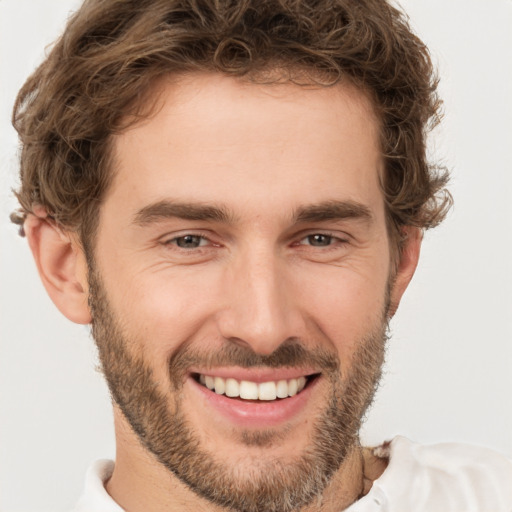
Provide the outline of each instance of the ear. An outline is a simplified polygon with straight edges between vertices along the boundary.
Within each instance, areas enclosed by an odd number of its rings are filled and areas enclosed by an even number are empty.
[[[37,215],[29,214],[25,222],[24,229],[42,281],[49,296],[60,311],[71,321],[81,324],[87,324],[91,322],[91,317],[88,304],[87,268],[85,256],[76,236],[62,230],[50,219],[46,215],[45,211],[38,211]]]
[[[398,257],[399,259],[397,266],[394,280],[392,284],[390,295],[390,306],[388,314],[389,318],[393,317],[397,310],[402,297],[414,274],[418,263],[420,253],[422,238],[422,230],[411,226],[407,226],[402,229],[402,234],[403,238]]]

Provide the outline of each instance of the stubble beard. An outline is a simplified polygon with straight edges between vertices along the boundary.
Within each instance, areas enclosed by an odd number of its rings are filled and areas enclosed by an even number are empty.
[[[89,301],[93,317],[92,332],[97,345],[102,368],[112,397],[143,445],[159,462],[197,494],[211,503],[237,512],[287,512],[298,511],[320,496],[349,453],[358,443],[359,430],[365,413],[372,401],[380,378],[387,337],[387,324],[385,312],[379,325],[359,342],[349,372],[342,379],[339,361],[336,354],[318,349],[306,349],[300,340],[290,340],[269,356],[261,356],[247,349],[227,343],[225,349],[214,353],[195,352],[184,349],[173,354],[169,361],[169,380],[168,389],[176,399],[172,407],[155,380],[151,369],[147,362],[129,352],[128,347],[133,346],[112,312],[101,280],[93,265],[89,265]],[[311,366],[312,362],[317,365],[329,383],[330,391],[326,404],[318,416],[307,448],[286,460],[254,460],[239,466],[229,465],[202,447],[199,437],[183,414],[180,393],[186,371],[192,364],[207,367],[236,365],[246,367]],[[271,431],[243,431],[236,441],[249,446],[269,446],[280,441]]]

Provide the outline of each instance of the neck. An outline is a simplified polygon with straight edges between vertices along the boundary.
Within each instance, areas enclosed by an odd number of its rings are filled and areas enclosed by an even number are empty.
[[[342,465],[333,477],[323,493],[307,507],[300,512],[340,512],[356,501],[363,494],[364,486],[364,465],[361,446],[357,445],[348,453]]]
[[[143,447],[119,411],[114,411],[117,446],[116,464],[113,474],[106,484],[106,489],[110,496],[127,512],[167,512],[175,510],[182,512],[227,512],[222,508],[214,505],[197,495],[164,467]],[[363,451],[360,446],[354,446],[322,494],[300,512],[339,512],[349,506],[371,487],[364,477],[364,462]]]

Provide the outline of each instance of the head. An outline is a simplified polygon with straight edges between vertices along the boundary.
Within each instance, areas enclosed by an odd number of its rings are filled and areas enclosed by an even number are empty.
[[[126,446],[137,442],[159,465],[204,499],[240,510],[294,510],[324,491],[357,446],[358,429],[379,379],[388,322],[415,270],[422,230],[441,222],[450,199],[443,190],[447,177],[425,159],[425,131],[439,120],[436,81],[426,47],[412,34],[401,12],[381,1],[295,2],[275,1],[241,2],[99,1],[85,1],[46,60],[20,91],[13,120],[22,140],[20,205],[14,220],[24,224],[45,285],[57,306],[72,320],[91,324],[123,433],[128,432]],[[273,401],[280,385],[294,397]],[[263,392],[262,404],[243,400],[255,393]],[[226,397],[239,391],[243,399]]]

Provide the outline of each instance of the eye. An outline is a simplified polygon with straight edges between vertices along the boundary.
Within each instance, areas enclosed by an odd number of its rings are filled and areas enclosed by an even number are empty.
[[[205,237],[198,235],[187,234],[187,235],[180,236],[172,239],[165,243],[175,245],[180,248],[185,249],[195,249],[207,245],[209,241]]]
[[[318,233],[316,234],[309,235],[302,240],[301,241],[302,245],[306,243],[311,246],[316,247],[327,247],[332,245],[334,237],[327,234]]]
[[[312,232],[308,233],[304,233],[293,245],[303,250],[320,254],[320,253],[325,254],[333,252],[337,254],[342,250],[345,251],[350,242],[346,236],[337,236],[338,233],[334,234],[329,232]]]

